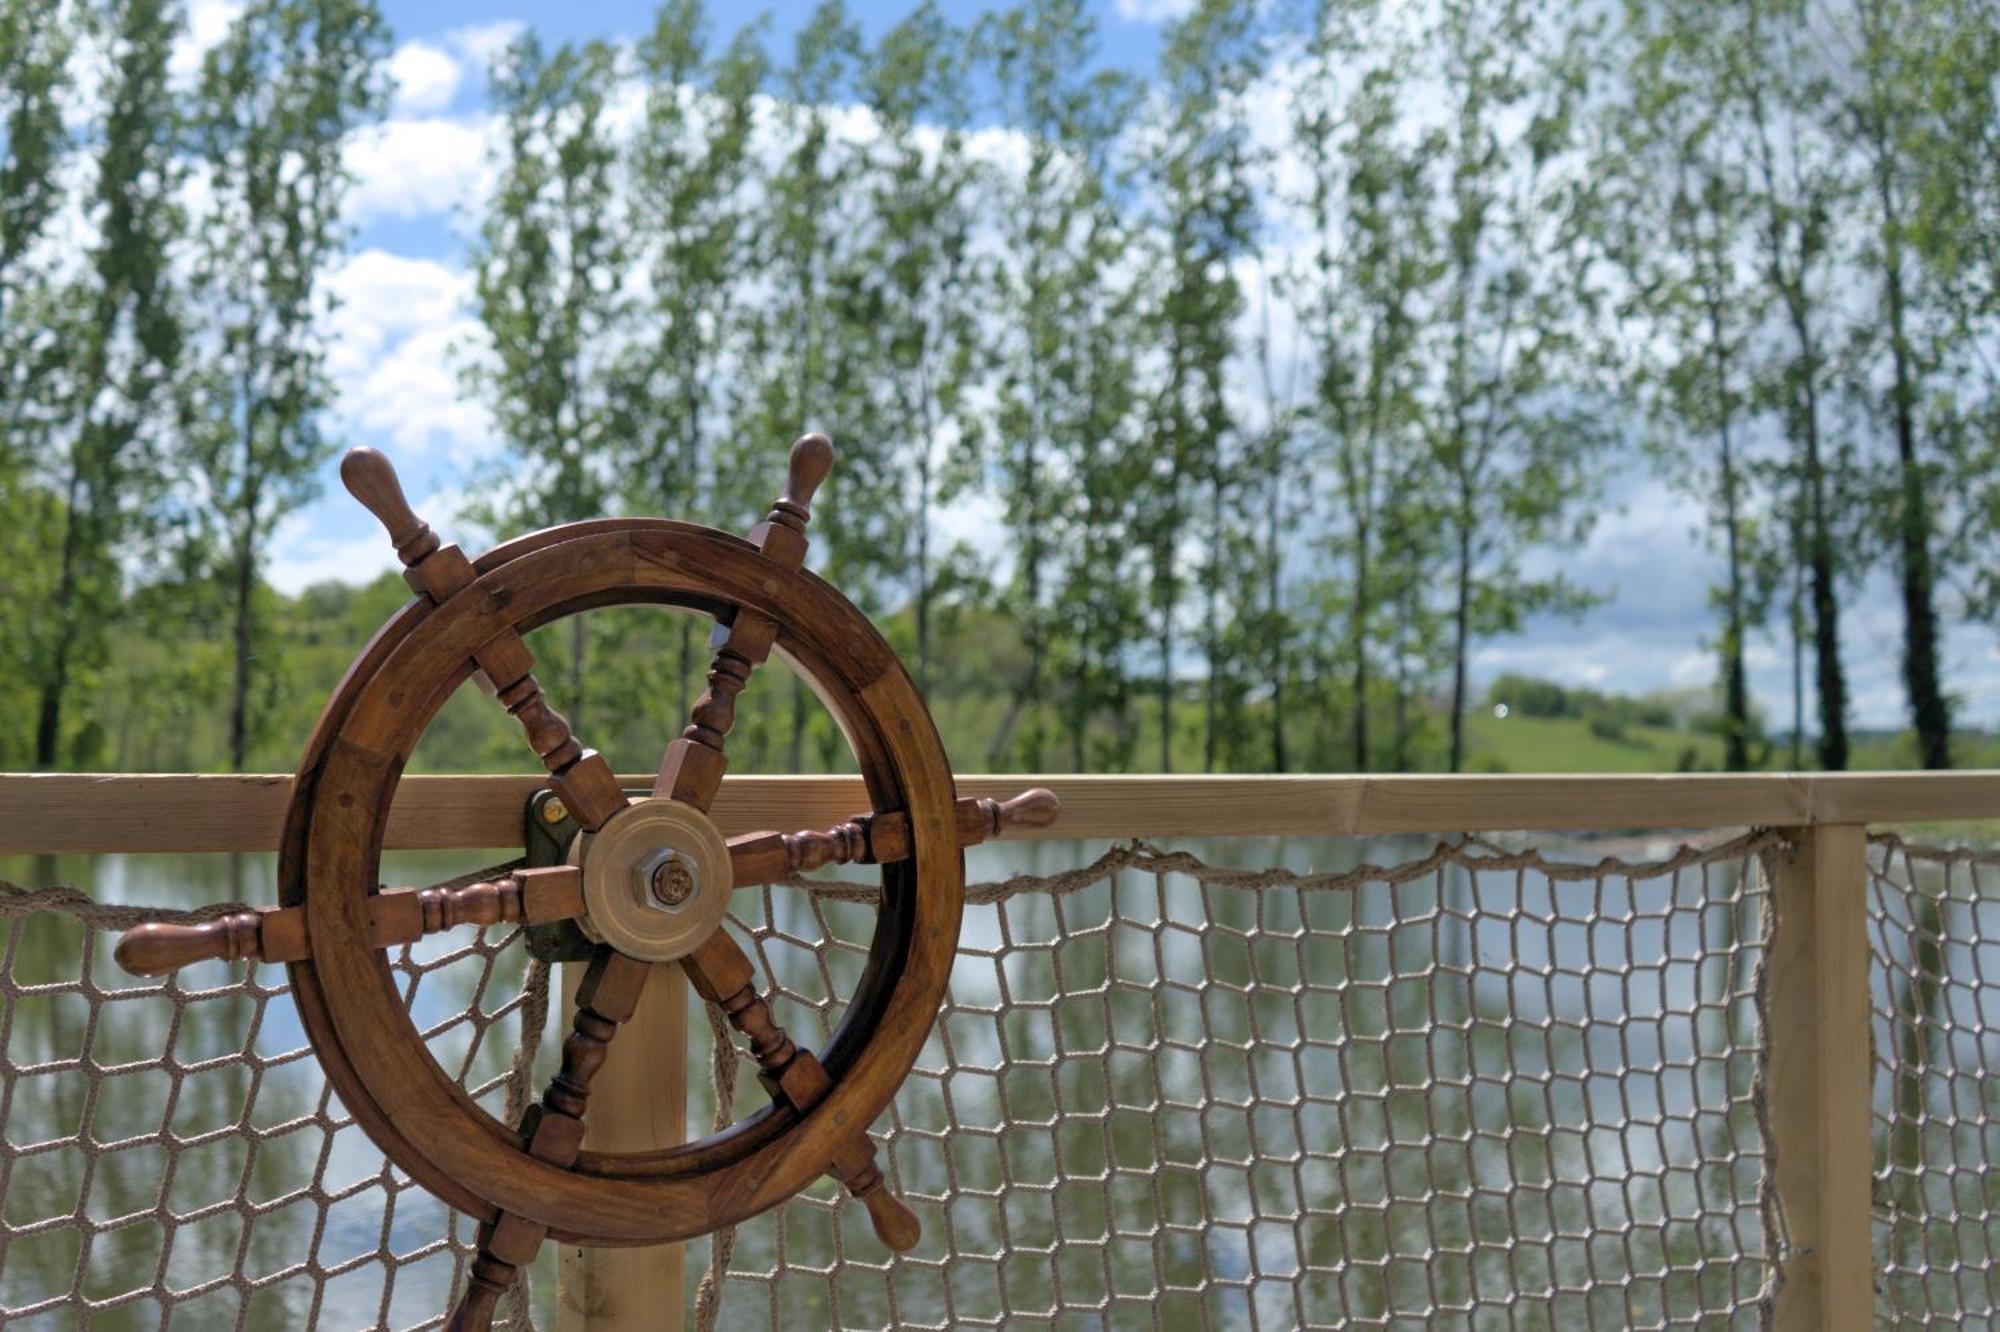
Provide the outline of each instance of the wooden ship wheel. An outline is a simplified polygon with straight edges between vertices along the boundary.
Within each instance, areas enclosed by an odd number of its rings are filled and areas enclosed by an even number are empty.
[[[645,1245],[684,1240],[755,1216],[829,1172],[866,1205],[877,1236],[898,1251],[919,1239],[919,1220],[887,1190],[867,1131],[912,1067],[941,1005],[958,938],[964,885],[963,848],[1014,824],[1047,825],[1058,812],[1051,794],[958,801],[946,755],[919,693],[882,635],[843,595],[803,568],[811,498],[833,466],[831,443],[809,434],[792,447],[786,490],[747,539],[691,523],[649,518],[607,519],[550,527],[470,559],[411,512],[389,461],[370,449],[351,450],[340,467],[347,489],[384,524],[417,597],[378,631],[337,687],[312,733],[297,774],[280,849],[278,906],[198,925],[146,924],[124,935],[117,956],[132,971],[155,976],[203,958],[284,961],[307,1035],[342,1101],[386,1155],[432,1193],[478,1221],[478,1253],[448,1329],[489,1328],[499,1299],[545,1239],[580,1245]],[[431,1056],[393,982],[387,951],[431,932],[510,921],[531,925],[573,918],[593,944],[559,1070],[517,1125],[494,1119]],[[554,791],[581,827],[567,863],[455,889],[385,890],[378,879],[385,825],[401,774],[424,730],[453,691],[476,672],[522,728]],[[524,633],[589,608],[635,604],[675,606],[715,617],[707,689],[661,762],[649,796],[634,800],[542,694]],[[672,961],[747,1043],[770,1101],[724,1131],[683,1146],[641,1153],[596,1153],[583,1145],[592,1080],[657,963]],[[884,890],[867,963],[838,1030],[819,1052],[801,1048],[773,1021],[750,960],[722,925],[732,891],[836,862],[879,863]],[[727,767],[725,742],[752,671],[776,650],[794,664],[847,735],[873,809],[830,830],[723,837],[707,814]]]

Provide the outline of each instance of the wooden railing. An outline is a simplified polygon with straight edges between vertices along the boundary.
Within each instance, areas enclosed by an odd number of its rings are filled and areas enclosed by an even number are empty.
[[[1775,912],[1768,976],[1768,1119],[1775,1183],[1791,1255],[1775,1309],[1780,1329],[1872,1327],[1870,1080],[1866,834],[1870,825],[2000,819],[2000,771],[1931,774],[1373,777],[996,776],[960,778],[959,794],[1006,796],[1038,784],[1055,790],[1065,809],[1059,825],[1025,835],[1067,839],[1390,835],[1495,830],[1782,829],[1789,845],[1773,889]],[[0,853],[266,851],[275,847],[291,782],[275,776],[0,775]],[[416,776],[403,781],[388,827],[387,846],[405,849],[519,846],[526,800],[541,785],[534,777]],[[564,1251],[564,1328],[597,1332],[663,1326],[659,1284],[679,1282],[678,1255]],[[749,777],[729,779],[713,811],[726,832],[823,827],[867,807],[859,779],[843,777]],[[649,1075],[598,1098],[632,1108],[592,1128],[620,1135],[622,1147],[660,1145],[683,1130],[677,1115],[659,1119],[658,1105],[678,1104],[685,1074],[684,1009],[645,1017],[661,1034]],[[662,1003],[685,1004],[682,986],[655,986]]]
[[[1350,836],[1477,831],[1820,826],[2000,819],[2000,771],[1939,773],[1406,776],[962,776],[957,781],[959,795],[1007,798],[1034,784],[1058,794],[1064,812],[1057,825],[1021,835],[1057,839],[1265,836]],[[276,847],[292,779],[279,775],[0,774],[0,853],[268,851]],[[545,781],[534,776],[406,776],[399,789],[384,844],[395,850],[518,846],[525,802]],[[758,777],[730,777],[711,812],[726,833],[823,826],[867,808],[858,776]],[[650,788],[652,774],[623,777],[628,787]]]

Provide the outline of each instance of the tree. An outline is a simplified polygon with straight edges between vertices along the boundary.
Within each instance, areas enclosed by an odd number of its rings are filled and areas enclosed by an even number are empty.
[[[1895,446],[1894,482],[1887,506],[1904,616],[1902,668],[1922,765],[1932,769],[1950,767],[1950,708],[1940,680],[1934,487],[1940,469],[1931,456],[1942,440],[1921,441],[1919,420],[1932,367],[1918,336],[1919,311],[1910,240],[1927,161],[1922,127],[1925,109],[1920,64],[1925,52],[1912,38],[1924,32],[1931,5],[1914,0],[1850,0],[1835,12],[1846,24],[1851,66],[1844,97],[1832,105],[1834,130],[1858,153],[1866,183],[1861,195],[1872,210],[1861,260],[1876,271],[1882,298],[1880,326],[1865,320],[1854,331],[1865,359],[1886,352],[1890,374],[1878,413],[1887,418]]]
[[[871,441],[841,427],[859,388],[846,374],[844,318],[852,309],[840,296],[848,290],[852,214],[845,213],[855,162],[834,139],[834,105],[849,89],[859,51],[859,34],[840,0],[822,0],[796,38],[792,61],[779,74],[783,100],[777,115],[782,157],[765,182],[762,270],[768,292],[751,327],[749,361],[756,376],[745,402],[738,437],[759,440],[786,440],[805,430],[823,429],[839,449],[839,463],[814,515],[815,545],[835,583],[868,601],[873,573],[881,567],[880,512],[871,512],[869,499],[882,493]],[[792,771],[802,770],[808,715],[806,687],[794,680],[787,759]]]
[[[0,0],[0,556],[15,573],[9,584],[23,591],[45,588],[43,548],[66,516],[46,490],[26,486],[30,464],[51,455],[62,418],[57,370],[67,349],[54,317],[63,304],[39,251],[64,197],[59,167],[71,144],[62,105],[79,14],[73,5],[51,5],[38,0]],[[38,682],[45,677],[47,619],[30,611],[30,598],[24,594],[0,606],[0,659],[27,667],[0,684],[0,715],[20,719],[21,738],[16,742],[11,725],[0,729],[0,754],[28,761],[37,750],[26,719],[39,714]]]
[[[1406,489],[1416,434],[1419,337],[1442,265],[1430,215],[1430,172],[1438,147],[1434,134],[1409,145],[1399,133],[1408,47],[1370,53],[1348,7],[1330,4],[1322,12],[1298,95],[1293,131],[1307,166],[1308,192],[1304,202],[1312,239],[1302,305],[1316,375],[1312,420],[1329,477],[1333,507],[1346,524],[1319,544],[1327,556],[1344,560],[1344,598],[1323,591],[1322,605],[1342,604],[1346,627],[1339,652],[1349,670],[1351,760],[1356,772],[1373,767],[1369,719],[1372,668],[1385,609],[1381,564],[1384,530]]]
[[[614,51],[602,42],[544,52],[536,36],[526,32],[497,59],[489,85],[493,108],[503,127],[500,172],[474,255],[478,309],[491,346],[487,356],[467,369],[470,381],[483,395],[517,462],[487,501],[487,514],[503,529],[520,530],[601,516],[618,485],[613,472],[622,440],[631,437],[630,403],[609,374],[625,258],[612,180],[616,153],[603,119],[615,72]],[[586,705],[586,620],[571,617],[565,707],[580,728]]]
[[[1797,575],[1810,589],[1794,592],[1795,654],[1808,597],[1816,668],[1820,764],[1831,771],[1845,769],[1849,755],[1846,684],[1839,635],[1839,585],[1842,574],[1835,511],[1846,469],[1825,433],[1822,414],[1829,360],[1825,287],[1835,279],[1834,225],[1845,189],[1840,165],[1819,131],[1815,103],[1825,95],[1806,36],[1807,17],[1799,0],[1747,0],[1723,23],[1701,18],[1687,27],[1695,56],[1711,71],[1709,90],[1728,111],[1749,160],[1750,193],[1764,281],[1774,295],[1790,349],[1774,368],[1769,389],[1783,410],[1794,450],[1792,526]]]
[[[88,262],[64,305],[77,314],[64,330],[70,363],[62,377],[68,399],[63,416],[74,426],[43,456],[48,491],[58,497],[55,582],[36,620],[41,629],[35,661],[39,693],[34,762],[44,768],[58,764],[64,733],[64,706],[82,671],[101,663],[106,628],[120,614],[122,585],[119,560],[162,494],[178,413],[174,392],[183,328],[170,260],[184,220],[176,197],[184,175],[176,154],[181,133],[168,85],[168,63],[180,26],[176,12],[161,0],[133,0],[109,7],[103,17],[109,62],[104,120],[91,199],[97,226]]]
[[[1733,772],[1751,767],[1753,734],[1744,645],[1768,591],[1759,586],[1755,502],[1744,452],[1753,418],[1750,341],[1769,313],[1766,292],[1744,265],[1747,192],[1746,163],[1729,141],[1717,107],[1687,64],[1690,36],[1675,25],[1703,21],[1700,14],[1679,7],[1632,5],[1627,10],[1621,41],[1604,63],[1626,70],[1623,88],[1601,108],[1606,134],[1598,152],[1598,215],[1603,244],[1624,279],[1623,319],[1612,331],[1614,369],[1642,387],[1659,432],[1648,445],[1669,478],[1703,502],[1725,558],[1725,580],[1715,592],[1724,623],[1716,643],[1723,697],[1724,765]]]
[[[979,328],[969,303],[975,172],[963,145],[965,64],[964,39],[928,0],[880,40],[859,79],[863,102],[875,115],[876,134],[863,163],[868,235],[855,257],[860,310],[842,323],[864,339],[869,369],[859,379],[869,391],[866,429],[889,477],[916,476],[916,494],[900,505],[883,493],[875,501],[911,531],[910,551],[891,533],[883,541],[895,563],[911,567],[917,684],[926,692],[930,683],[933,603],[939,590],[931,531],[933,506],[954,488],[949,448],[970,382]]]
[[[1185,551],[1192,530],[1202,554],[1199,576],[1207,607],[1201,637],[1206,669],[1204,767],[1214,768],[1218,752],[1224,640],[1223,589],[1230,575],[1234,416],[1226,389],[1235,323],[1245,303],[1234,265],[1247,249],[1254,227],[1249,141],[1240,103],[1258,67],[1249,6],[1241,0],[1203,0],[1167,30],[1145,171],[1159,215],[1162,273],[1151,335],[1163,364],[1153,432],[1157,454],[1144,498],[1143,537],[1150,550],[1153,628],[1158,647],[1158,706],[1162,771],[1173,768],[1176,630],[1182,609]]]
[[[706,53],[708,22],[700,0],[671,0],[659,10],[653,31],[638,47],[639,68],[648,85],[646,111],[632,148],[632,193],[626,230],[627,244],[649,273],[643,318],[619,371],[633,418],[626,469],[633,502],[649,509],[686,518],[723,517],[732,506],[728,381],[738,373],[750,318],[741,276],[757,263],[759,228],[749,188],[758,98],[769,71],[756,28],[746,28],[714,59]],[[687,715],[695,672],[693,618],[680,617],[677,716]]]
[[[1129,763],[1133,737],[1125,646],[1136,626],[1128,524],[1135,471],[1133,358],[1129,336],[1138,285],[1117,273],[1132,238],[1118,207],[1113,144],[1132,104],[1132,87],[1122,75],[1095,67],[1097,25],[1077,0],[1030,0],[987,20],[976,38],[981,61],[991,72],[998,117],[1025,140],[1022,165],[990,176],[992,214],[1001,238],[979,284],[992,334],[983,344],[983,370],[994,390],[993,412],[977,420],[981,455],[1000,499],[1014,558],[1002,602],[1021,635],[1027,659],[987,750],[988,767],[1001,767],[1011,752],[1028,771],[1043,767],[1051,736],[1043,697],[1060,681],[1057,709],[1074,768],[1090,763],[1092,726],[1109,714],[1110,736],[1098,758],[1112,767]]]
[[[321,277],[347,240],[340,209],[349,174],[341,153],[347,132],[381,110],[387,33],[372,0],[250,0],[203,62],[192,120],[199,170],[210,204],[198,227],[203,243],[195,280],[204,327],[206,419],[194,429],[191,450],[226,551],[226,574],[233,593],[233,670],[229,732],[229,761],[241,769],[251,736],[251,679],[257,644],[256,593],[265,544],[280,518],[313,493],[318,466],[331,451],[318,422],[330,395],[319,323],[328,300]]]
[[[1443,129],[1441,208],[1447,270],[1438,318],[1430,324],[1432,382],[1426,392],[1430,447],[1445,496],[1445,529],[1451,544],[1452,623],[1449,769],[1463,766],[1469,655],[1476,637],[1517,630],[1531,611],[1578,609],[1584,599],[1564,577],[1526,574],[1521,557],[1533,546],[1579,540],[1590,523],[1594,456],[1601,442],[1593,411],[1578,403],[1572,377],[1591,295],[1564,257],[1581,254],[1577,202],[1581,186],[1573,138],[1580,79],[1567,29],[1533,0],[1446,0],[1433,36],[1451,100]]]

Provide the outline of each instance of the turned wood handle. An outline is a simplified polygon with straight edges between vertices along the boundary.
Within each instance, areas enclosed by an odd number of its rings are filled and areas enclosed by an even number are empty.
[[[457,886],[383,891],[367,900],[371,942],[380,949],[413,942],[426,935],[466,925],[486,926],[506,922],[537,924],[572,918],[583,913],[582,873],[573,865],[518,870],[499,879]],[[238,913],[200,924],[146,923],[125,932],[115,950],[115,958],[128,973],[156,977],[203,960],[293,962],[310,955],[303,908],[291,907]]]
[[[987,837],[999,837],[1012,828],[1045,828],[1053,825],[1060,816],[1061,806],[1059,798],[1047,788],[1032,788],[1003,802],[982,796],[971,802],[984,818]],[[960,801],[962,842],[967,845],[977,844],[963,840],[963,808],[967,802]]]
[[[394,467],[382,453],[365,446],[351,448],[344,456],[339,469],[342,481],[353,497],[382,523],[405,566],[418,564],[438,547],[439,540],[430,527],[418,517],[409,505]]]
[[[786,484],[780,502],[797,508],[799,518],[808,518],[812,497],[830,475],[835,457],[833,445],[825,434],[810,433],[798,438],[790,451]]]
[[[140,976],[163,976],[203,960],[261,960],[261,913],[249,910],[198,924],[146,923],[125,931],[115,949],[114,958],[125,971]]]
[[[910,856],[908,815],[899,810],[878,815],[861,816],[824,831],[748,834],[729,840],[733,881],[737,887],[766,883],[833,864],[894,862]],[[1060,800],[1045,788],[1034,788],[1003,802],[987,797],[959,799],[954,811],[958,843],[963,847],[975,846],[1015,829],[1053,826],[1060,814]]]

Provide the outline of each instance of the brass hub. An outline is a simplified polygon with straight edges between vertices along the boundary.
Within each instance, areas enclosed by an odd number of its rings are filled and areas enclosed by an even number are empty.
[[[690,805],[656,796],[633,802],[595,833],[578,836],[570,856],[584,871],[585,912],[579,921],[585,935],[631,956],[655,962],[671,961],[689,953],[722,924],[733,885],[727,843],[711,820]]]

